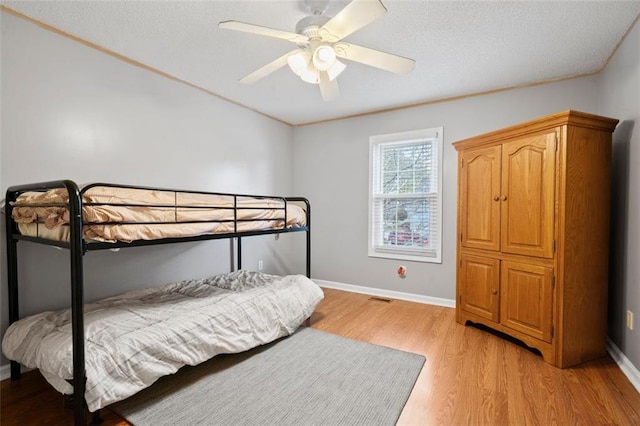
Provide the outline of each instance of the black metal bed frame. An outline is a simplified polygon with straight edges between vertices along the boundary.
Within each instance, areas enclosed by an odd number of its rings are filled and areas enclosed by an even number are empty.
[[[310,278],[310,251],[310,205],[308,199],[301,197],[272,197],[196,191],[189,191],[98,183],[89,185],[80,190],[77,184],[70,180],[59,180],[8,187],[6,194],[5,214],[9,308],[9,324],[19,320],[17,245],[18,241],[27,241],[70,249],[70,270],[73,356],[73,379],[69,381],[73,387],[73,401],[74,421],[76,425],[86,425],[87,413],[84,396],[86,383],[84,323],[84,299],[83,256],[89,251],[129,247],[233,238],[237,238],[237,269],[241,269],[242,237],[295,232],[306,232],[306,276]],[[181,223],[234,222],[234,232],[221,234],[208,234],[189,237],[167,238],[152,240],[136,240],[128,243],[122,242],[90,242],[83,239],[83,226],[93,224],[83,221],[83,206],[82,195],[91,188],[98,186],[162,191],[166,192],[230,196],[234,201],[234,208],[220,208],[234,211],[234,220],[208,220],[184,222]],[[29,191],[44,191],[57,188],[66,188],[69,198],[68,207],[70,215],[69,221],[70,241],[59,241],[21,235],[12,217],[13,204],[21,193]],[[260,221],[264,219],[238,219],[237,210],[252,209],[248,207],[238,207],[237,200],[246,197],[283,201],[283,206],[283,228],[238,232],[238,222],[249,221]],[[305,227],[287,227],[287,202],[304,203],[307,222]],[[217,208],[210,206],[145,205],[143,207],[184,209],[195,208]],[[19,362],[11,361],[11,380],[19,380],[21,373]],[[135,224],[131,223],[101,222],[100,224]],[[99,422],[99,410],[94,415],[94,422]],[[174,224],[177,222],[151,222],[155,224]],[[85,203],[85,205],[106,205],[102,203]],[[130,204],[116,204],[125,207],[137,206]]]

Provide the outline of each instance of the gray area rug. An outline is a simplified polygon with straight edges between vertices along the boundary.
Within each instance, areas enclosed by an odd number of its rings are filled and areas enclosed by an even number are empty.
[[[150,387],[128,399],[111,407],[136,426],[160,425],[395,425],[425,361],[423,356],[341,337],[310,328],[301,328],[291,336],[241,354],[220,355],[196,367],[185,367],[175,375],[164,377]]]

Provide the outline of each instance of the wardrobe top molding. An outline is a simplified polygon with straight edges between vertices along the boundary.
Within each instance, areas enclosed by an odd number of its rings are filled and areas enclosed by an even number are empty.
[[[567,110],[561,112],[487,133],[453,143],[454,148],[459,151],[466,148],[494,145],[500,144],[502,141],[567,125],[609,132],[613,132],[619,120],[573,110]]]

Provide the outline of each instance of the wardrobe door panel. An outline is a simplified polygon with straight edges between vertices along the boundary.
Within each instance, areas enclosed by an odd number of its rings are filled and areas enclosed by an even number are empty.
[[[552,306],[553,297],[552,284],[553,272],[551,268],[535,265],[524,264],[508,261],[502,261],[501,269],[500,322],[506,326],[524,333],[533,337],[547,342],[551,342]]]
[[[502,224],[501,237],[501,251],[508,253],[549,258],[553,258],[554,214],[555,176],[555,154],[556,132],[546,134],[531,136],[504,143],[502,153],[502,180],[501,211]]]
[[[461,237],[461,245],[465,247],[499,251],[500,247],[500,190],[501,146],[496,146],[487,148],[471,150],[461,153],[460,193],[459,202]]]
[[[461,270],[460,289],[460,307],[466,311],[495,322],[499,322],[499,306],[500,264],[499,260],[477,256],[466,255],[462,255],[460,265]]]

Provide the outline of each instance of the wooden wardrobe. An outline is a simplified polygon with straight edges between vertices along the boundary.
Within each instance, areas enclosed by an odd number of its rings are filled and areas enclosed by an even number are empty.
[[[458,153],[457,286],[456,320],[460,323],[480,323],[511,336],[540,351],[545,361],[562,369],[603,356],[606,349],[611,157],[612,134],[618,120],[570,110],[457,142],[453,144]]]

